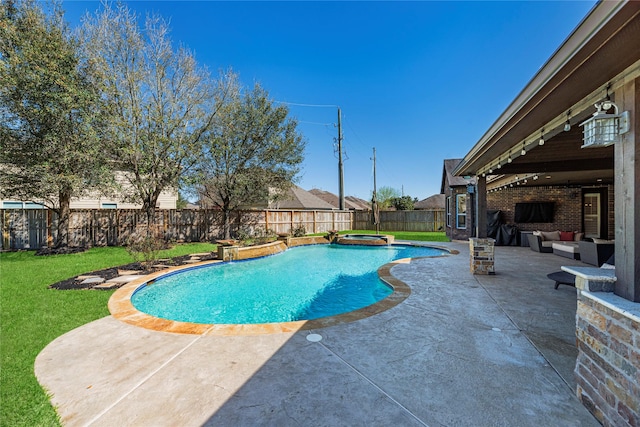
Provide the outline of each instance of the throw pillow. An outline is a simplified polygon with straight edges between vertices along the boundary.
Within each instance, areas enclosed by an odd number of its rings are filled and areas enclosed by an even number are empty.
[[[562,231],[560,231],[560,241],[574,241],[574,232],[570,231],[566,232]]]
[[[582,232],[575,232],[574,235],[574,241],[579,241],[583,240],[584,236],[584,233]]]
[[[543,240],[548,241],[559,241],[560,239],[560,232],[558,231],[553,231],[551,232],[541,232],[541,236]]]

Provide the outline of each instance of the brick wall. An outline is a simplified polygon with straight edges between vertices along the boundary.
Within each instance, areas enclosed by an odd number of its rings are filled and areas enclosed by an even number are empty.
[[[474,207],[472,203],[472,198],[467,192],[467,186],[458,186],[456,187],[450,187],[445,190],[445,201],[449,200],[448,197],[451,197],[450,201],[451,223],[450,225],[446,226],[446,235],[452,240],[468,240],[473,234],[473,217]],[[456,224],[456,194],[467,194],[466,203],[466,224],[465,228],[458,228]]]
[[[583,189],[579,187],[561,186],[518,186],[487,193],[487,209],[491,210],[496,209],[502,211],[502,219],[504,223],[515,224],[521,231],[532,231],[536,230],[551,231],[557,230],[566,231],[582,231],[582,195]],[[517,202],[554,202],[554,223],[514,223],[514,210]],[[614,195],[613,186],[608,186],[608,193],[608,238],[613,240],[614,228]]]
[[[598,293],[586,295],[579,291],[576,319],[576,331],[579,354],[576,363],[577,396],[582,402],[604,426],[640,426],[640,319],[627,311],[613,309],[614,304],[606,304],[597,297]]]

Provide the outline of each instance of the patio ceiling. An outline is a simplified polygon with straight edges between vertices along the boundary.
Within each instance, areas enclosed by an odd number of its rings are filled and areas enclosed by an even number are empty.
[[[613,96],[615,89],[623,84],[624,80],[640,74],[640,2],[600,2],[593,9],[466,156],[453,173],[457,175],[487,175],[487,187],[496,186],[499,181],[512,180],[515,174],[543,174],[552,178],[538,180],[536,185],[555,185],[559,184],[594,185],[613,181],[613,146],[594,149],[582,149],[582,128],[577,125],[595,113],[592,103],[605,98],[607,92]],[[562,129],[570,117],[571,129],[566,132]],[[545,141],[543,146],[537,145],[542,133]],[[527,155],[520,155],[524,142]]]

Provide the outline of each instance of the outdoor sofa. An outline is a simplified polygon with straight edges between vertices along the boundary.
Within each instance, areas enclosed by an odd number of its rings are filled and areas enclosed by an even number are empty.
[[[584,233],[578,232],[568,232],[554,231],[550,232],[538,231],[532,233],[527,235],[530,249],[537,252],[546,253],[551,253],[573,259],[580,259],[579,241],[583,239]]]
[[[614,254],[615,250],[615,245],[613,241],[602,241],[599,239],[594,239],[594,241],[582,241],[578,242],[581,259],[582,262],[596,266],[600,266]]]

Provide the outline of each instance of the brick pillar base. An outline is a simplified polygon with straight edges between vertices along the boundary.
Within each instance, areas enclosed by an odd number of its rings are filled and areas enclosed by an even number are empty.
[[[470,271],[474,274],[479,274],[488,275],[495,274],[494,265],[494,252],[495,240],[490,238],[469,238],[470,246]]]

